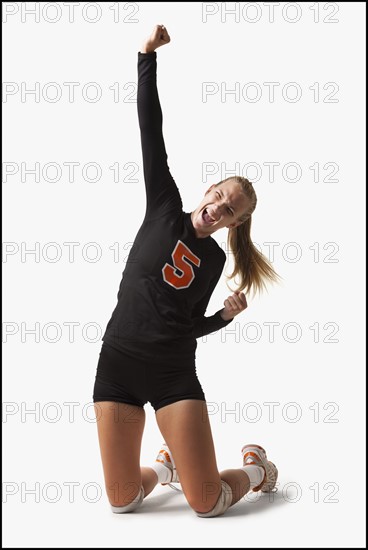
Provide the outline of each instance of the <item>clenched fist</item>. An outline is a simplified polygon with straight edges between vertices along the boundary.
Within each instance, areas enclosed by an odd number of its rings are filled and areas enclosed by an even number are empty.
[[[171,40],[166,28],[164,25],[156,25],[149,38],[146,39],[142,46],[141,53],[149,53],[155,51],[159,47],[169,43]]]
[[[243,292],[236,291],[224,301],[224,308],[220,314],[222,318],[226,321],[231,319],[240,313],[247,308],[247,303],[245,295]]]

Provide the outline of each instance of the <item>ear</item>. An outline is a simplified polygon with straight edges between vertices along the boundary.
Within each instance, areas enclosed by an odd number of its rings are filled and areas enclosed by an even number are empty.
[[[234,222],[226,226],[226,228],[231,229],[236,227],[242,224],[244,222],[238,221],[236,222]]]

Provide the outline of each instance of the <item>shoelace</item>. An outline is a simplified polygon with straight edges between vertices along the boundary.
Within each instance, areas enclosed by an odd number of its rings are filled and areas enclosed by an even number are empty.
[[[183,491],[174,485],[170,483],[167,484],[167,485],[178,492],[181,492],[182,494]]]

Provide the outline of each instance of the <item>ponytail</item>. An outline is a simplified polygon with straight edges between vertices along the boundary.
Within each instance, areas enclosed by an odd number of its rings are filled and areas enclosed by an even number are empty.
[[[248,219],[241,224],[234,228],[229,229],[228,236],[228,247],[232,252],[234,256],[234,271],[226,278],[231,279],[235,277],[239,274],[240,278],[239,288],[237,290],[241,291],[244,290],[248,294],[253,287],[253,296],[257,292],[261,293],[266,287],[265,280],[278,282],[279,277],[268,260],[262,253],[258,251],[251,239],[250,235],[252,216],[250,215]]]
[[[226,275],[226,279],[232,279],[239,275],[240,280],[237,291],[244,291],[248,294],[253,289],[253,295],[266,289],[266,281],[274,282],[278,282],[281,277],[276,272],[273,268],[269,260],[256,248],[251,239],[251,233],[252,213],[255,209],[257,202],[256,194],[252,185],[246,178],[238,176],[232,176],[218,183],[218,185],[228,180],[234,180],[241,185],[242,192],[246,195],[250,202],[250,208],[237,220],[242,222],[241,224],[228,230],[227,247],[232,253],[234,257],[234,267],[233,271],[230,275]],[[234,292],[234,290],[227,285],[229,289]]]

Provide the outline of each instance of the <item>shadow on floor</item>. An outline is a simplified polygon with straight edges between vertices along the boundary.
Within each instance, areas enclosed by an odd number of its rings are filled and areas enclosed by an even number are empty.
[[[255,513],[263,513],[267,511],[271,511],[277,507],[289,503],[281,492],[267,494],[265,493],[251,493],[245,496],[238,502],[232,506],[221,516],[215,517],[234,517],[243,516]],[[188,511],[190,508],[183,494],[168,487],[167,492],[156,495],[150,495],[144,500],[142,504],[134,513],[155,513]]]

